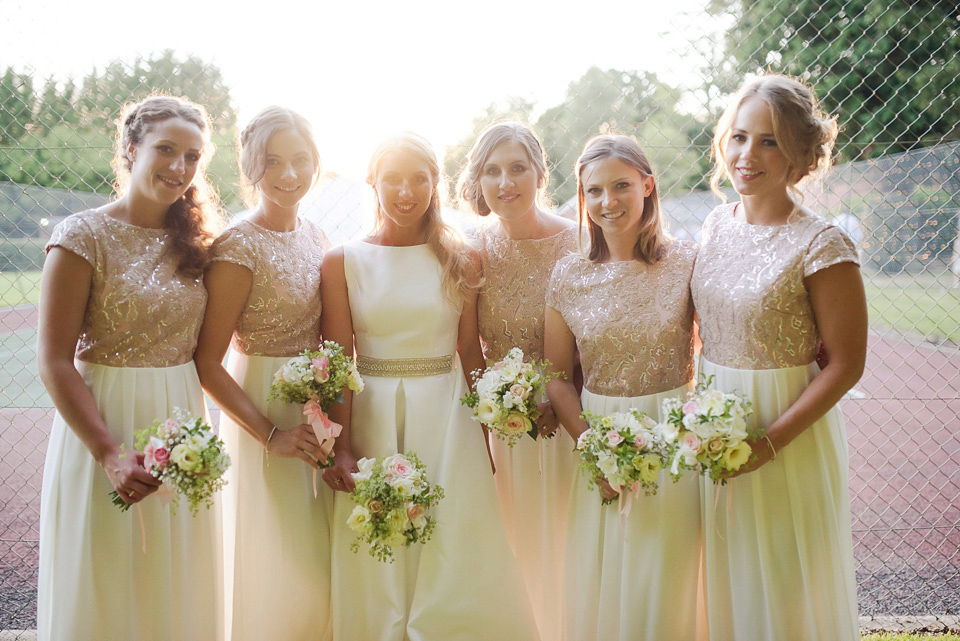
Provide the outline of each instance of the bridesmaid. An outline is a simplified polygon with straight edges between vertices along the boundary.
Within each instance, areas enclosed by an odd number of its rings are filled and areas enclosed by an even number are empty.
[[[115,160],[119,198],[100,208],[73,214],[55,228],[48,245],[41,287],[38,354],[40,376],[57,409],[46,456],[41,499],[38,638],[46,641],[84,639],[222,639],[222,603],[220,583],[219,506],[193,516],[183,504],[176,512],[158,500],[146,500],[160,485],[142,466],[142,456],[132,454],[133,432],[172,415],[177,408],[205,418],[205,404],[192,357],[207,299],[202,280],[216,219],[214,203],[208,200],[203,169],[208,160],[210,121],[202,107],[175,97],[154,96],[125,108],[119,126]],[[138,509],[124,513],[111,503],[111,490]]]
[[[483,431],[458,399],[469,389],[464,374],[483,365],[476,321],[476,283],[479,278],[479,261],[440,217],[438,160],[427,142],[415,134],[403,133],[387,139],[375,150],[366,179],[374,188],[378,205],[374,230],[368,237],[331,250],[323,260],[324,336],[343,345],[356,345],[358,367],[365,380],[365,390],[356,396],[344,391],[344,404],[335,404],[330,413],[344,428],[335,445],[335,467],[324,471],[324,479],[337,491],[333,524],[333,604],[334,638],[338,641],[404,641],[408,639],[527,641],[539,638],[530,606],[501,524]],[[375,561],[363,547],[356,555],[348,548],[356,536],[345,524],[354,504],[350,497],[357,458],[413,451],[424,461],[430,480],[444,487],[446,497],[433,510],[438,523],[430,541],[397,551],[393,565]]]
[[[301,115],[282,107],[269,107],[256,115],[240,135],[240,168],[251,213],[232,224],[216,241],[213,261],[204,279],[210,298],[195,357],[203,388],[222,409],[220,429],[233,461],[224,495],[226,631],[229,639],[329,639],[331,627],[329,615],[329,512],[333,494],[321,483],[315,498],[311,476],[323,455],[313,429],[305,423],[301,405],[266,400],[276,371],[291,357],[319,344],[321,263],[329,242],[316,223],[297,214],[300,202],[319,176],[319,156],[310,125]],[[221,363],[228,347],[232,347],[226,369]]]
[[[707,594],[712,638],[758,641],[791,638],[852,641],[859,638],[849,509],[847,444],[842,418],[835,405],[862,375],[866,353],[867,311],[855,246],[843,231],[804,207],[797,185],[817,169],[827,169],[838,126],[821,113],[812,90],[792,78],[770,74],[746,83],[721,118],[713,142],[716,162],[712,186],[729,177],[741,202],[719,206],[706,219],[692,287],[703,343],[702,367],[720,390],[744,392],[753,402],[752,428],[766,428],[766,437],[755,446],[756,460],[723,488],[705,488],[703,500]],[[830,357],[822,370],[815,362],[820,339]]]
[[[528,127],[512,121],[491,126],[481,134],[471,151],[457,188],[461,199],[479,216],[495,215],[490,224],[471,230],[470,237],[480,255],[485,280],[477,301],[480,334],[487,366],[502,359],[512,347],[520,347],[528,359],[543,359],[544,298],[547,282],[556,260],[576,250],[576,227],[571,221],[544,211],[541,199],[548,178],[547,161],[541,143]],[[577,459],[566,436],[535,442],[525,437],[512,448],[491,434],[490,443],[497,472],[495,480],[509,540],[523,574],[543,639],[560,639],[562,588],[563,537],[570,486]],[[557,429],[557,418],[549,402],[544,399],[538,424],[542,437],[552,437]]]
[[[671,239],[663,228],[655,177],[650,163],[637,143],[629,137],[604,135],[590,139],[577,163],[579,217],[590,233],[586,256],[574,255],[561,259],[554,268],[547,294],[545,351],[554,371],[567,375],[548,382],[548,394],[559,419],[575,441],[587,428],[580,411],[606,415],[635,408],[659,421],[662,399],[684,395],[692,386],[694,313],[689,284],[698,248],[693,242]],[[575,475],[566,528],[564,638],[573,641],[604,641],[615,639],[680,641],[704,638],[698,607],[700,558],[700,504],[698,479],[692,476],[673,483],[663,470],[656,496],[634,496],[631,512],[621,517],[617,504],[603,505],[600,498],[616,498],[616,492],[605,484],[600,496],[581,471]],[[579,396],[571,378],[578,348],[583,369],[584,387]]]

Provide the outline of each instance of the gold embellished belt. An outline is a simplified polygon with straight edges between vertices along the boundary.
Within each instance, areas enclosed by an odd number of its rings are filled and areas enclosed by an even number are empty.
[[[379,377],[423,377],[444,374],[451,371],[453,364],[453,355],[423,358],[393,359],[382,359],[359,355],[355,361],[360,375]]]

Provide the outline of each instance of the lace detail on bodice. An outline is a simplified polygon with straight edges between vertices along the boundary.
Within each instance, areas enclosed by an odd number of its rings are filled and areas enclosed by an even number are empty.
[[[76,351],[76,358],[86,362],[117,367],[165,367],[183,364],[192,360],[207,300],[207,294],[200,277],[187,277],[176,273],[176,261],[165,250],[166,230],[140,227],[113,218],[98,210],[88,210],[69,216],[55,228],[46,247],[61,247],[78,255],[90,263],[93,269],[91,288]]]
[[[818,333],[804,277],[840,262],[858,262],[855,245],[843,231],[818,216],[800,211],[786,224],[778,226],[751,225],[734,217],[735,203],[716,207],[704,224],[701,248],[693,276],[692,291],[698,316],[704,357],[712,363],[738,369],[769,369],[806,365],[816,358]]]
[[[514,240],[497,237],[487,229],[477,228],[467,233],[480,253],[485,282],[478,299],[478,318],[480,334],[485,357],[490,362],[501,360],[512,347],[520,347],[527,359],[539,360],[543,358],[544,311],[545,295],[551,272],[558,259],[576,251],[577,228],[570,228],[547,238]]]
[[[277,232],[266,229],[248,220],[241,220],[225,230],[215,243],[215,260],[228,261],[245,267],[252,272],[253,282],[244,308],[236,327],[231,347],[241,353],[265,356],[293,356],[308,348],[316,348],[319,342],[319,320],[321,312],[320,285],[323,256],[330,245],[326,236],[317,224],[306,218],[300,218],[298,228],[289,232]]]
[[[547,304],[559,312],[576,339],[580,354],[585,386],[591,392],[607,396],[640,396],[671,390],[683,385],[693,379],[693,308],[689,285],[698,246],[689,241],[671,241],[663,258],[653,266],[639,261],[626,261],[598,264],[577,255],[561,259],[554,270],[547,293]]]

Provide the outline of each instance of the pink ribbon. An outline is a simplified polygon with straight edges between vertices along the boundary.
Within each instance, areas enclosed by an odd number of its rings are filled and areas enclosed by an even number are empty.
[[[311,426],[320,444],[321,450],[326,460],[330,457],[336,437],[340,435],[342,428],[341,424],[331,421],[319,403],[312,398],[304,406],[303,412],[307,421]],[[312,478],[314,498],[318,497],[317,482],[318,470],[314,468]]]
[[[162,505],[166,508],[172,501],[176,495],[175,491],[169,487],[166,483],[163,483],[153,495],[160,500]],[[142,512],[140,502],[135,505],[141,532],[141,545],[142,553],[146,554],[147,543],[145,526]]]

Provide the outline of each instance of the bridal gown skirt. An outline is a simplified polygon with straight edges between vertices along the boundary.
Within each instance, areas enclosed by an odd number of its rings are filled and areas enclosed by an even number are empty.
[[[674,484],[666,471],[661,472],[656,495],[633,494],[628,514],[621,516],[618,502],[605,505],[588,475],[577,470],[568,511],[564,591],[565,621],[563,638],[567,641],[681,641],[707,639],[701,576],[701,527],[699,478],[690,474]],[[598,395],[584,389],[581,395],[582,409],[599,415],[607,415],[635,408],[661,421],[660,405],[663,398],[683,396],[690,388],[685,386],[668,392],[635,397],[613,397]]]
[[[195,518],[182,499],[177,510],[150,496],[123,513],[112,504],[109,494],[114,489],[87,449],[58,413],[54,420],[45,461],[40,514],[40,563],[38,593],[38,638],[47,641],[133,639],[140,641],[175,641],[183,639],[222,639],[222,611],[219,502],[209,509],[202,507]],[[155,420],[171,417],[176,407],[196,416],[206,416],[204,400],[193,362],[177,366],[154,368],[126,368],[75,362],[93,396],[96,406],[113,437],[132,451],[134,430],[146,428]]]
[[[716,490],[704,484],[703,503],[707,592],[711,638],[735,641],[779,641],[783,639],[803,639],[807,641],[854,641],[859,638],[848,485],[848,459],[846,435],[840,410],[835,407],[776,454],[778,458]],[[750,426],[767,426],[791,406],[819,371],[817,364],[770,370],[735,370],[702,361],[702,373],[715,376],[712,386],[725,392],[740,392],[754,403]]]
[[[399,452],[415,452],[425,464],[430,482],[442,486],[446,495],[432,511],[437,521],[431,540],[397,550],[394,564],[379,562],[369,555],[365,543],[356,554],[348,548],[357,536],[345,523],[355,504],[347,493],[336,492],[333,523],[333,603],[334,637],[337,641],[530,641],[538,638],[532,611],[501,522],[492,473],[480,425],[470,418],[471,412],[458,401],[467,391],[458,357],[453,357],[454,367],[447,373],[431,376],[404,378],[365,376],[365,391],[354,396],[352,410],[352,445],[357,458],[381,456]]]
[[[223,413],[221,417],[221,434],[233,461],[223,499],[226,616],[228,637],[231,641],[277,639],[304,641],[326,641],[332,633],[330,614],[330,549],[329,514],[332,509],[332,490],[317,476],[317,498],[313,494],[312,469],[301,459],[269,456],[262,444]],[[261,412],[282,431],[305,422],[301,405],[266,400],[275,372],[290,358],[246,355],[231,350],[227,369]]]
[[[573,450],[575,444],[561,426],[552,438],[534,440],[524,435],[513,448],[491,434],[489,438],[496,467],[495,481],[508,540],[517,559],[534,611],[541,637],[545,640],[559,640],[562,623],[564,537],[572,480],[579,458]]]

